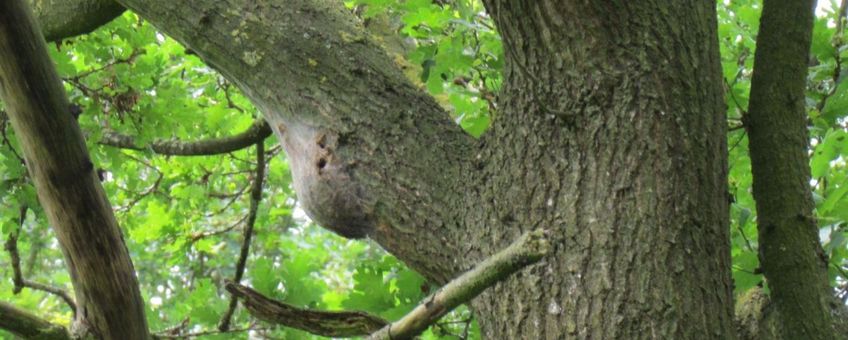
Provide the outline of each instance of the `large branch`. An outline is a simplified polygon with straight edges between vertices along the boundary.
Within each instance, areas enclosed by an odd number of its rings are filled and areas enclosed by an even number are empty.
[[[782,331],[785,339],[834,339],[831,310],[828,304],[831,295],[826,268],[827,261],[819,242],[818,229],[813,210],[814,204],[809,184],[810,174],[808,151],[807,115],[805,109],[805,96],[807,68],[813,25],[815,0],[782,1],[768,0],[764,4],[756,49],[751,89],[749,112],[744,121],[749,134],[753,179],[753,193],[757,204],[760,254],[763,270],[782,323]]]
[[[22,0],[0,1],[0,96],[6,105],[9,117],[22,146],[29,173],[34,181],[38,196],[62,248],[75,290],[78,308],[74,329],[82,334],[89,333],[96,337],[115,339],[148,339],[148,333],[142,300],[131,261],[116,220],[87,152],[81,131],[71,113],[63,86],[48,55],[43,38],[26,3]]]
[[[72,339],[66,329],[62,326],[53,324],[34,315],[3,302],[0,302],[0,329],[6,330],[17,336],[27,339]]]
[[[157,154],[181,156],[197,156],[223,154],[239,150],[260,142],[271,135],[272,131],[264,120],[260,119],[255,122],[245,131],[233,136],[196,141],[156,140],[146,145],[138,145],[132,137],[111,131],[104,132],[100,140],[99,144],[134,150],[150,150]]]
[[[447,249],[454,249],[461,239],[464,217],[458,210],[466,194],[466,177],[473,172],[472,165],[474,140],[460,129],[434,100],[409,82],[394,62],[364,30],[357,20],[340,2],[327,0],[215,1],[119,0],[126,6],[196,52],[202,59],[240,87],[262,113],[277,135],[286,151],[300,203],[315,222],[344,236],[354,238],[370,237],[430,279],[443,283],[460,271],[459,263]]]
[[[113,0],[28,0],[34,11],[42,32],[47,41],[54,41],[88,33],[107,23],[125,11],[124,7]]]

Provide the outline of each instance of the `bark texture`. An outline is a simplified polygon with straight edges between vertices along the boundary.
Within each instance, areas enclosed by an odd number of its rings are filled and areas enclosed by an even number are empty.
[[[527,228],[550,227],[559,238],[552,259],[486,292],[474,305],[486,339],[732,339],[732,306],[727,209],[725,124],[716,29],[714,1],[530,1],[484,0],[503,38],[506,59],[504,87],[499,97],[502,109],[478,154],[480,170],[466,220],[473,236],[461,253],[480,254]],[[498,228],[479,228],[482,221],[487,225],[502,225]]]
[[[750,142],[750,151],[753,174],[753,193],[756,200],[758,220],[760,261],[771,291],[772,302],[777,309],[784,339],[834,339],[830,301],[831,295],[827,274],[827,261],[820,244],[810,184],[810,174],[808,150],[807,116],[804,104],[808,59],[813,25],[815,0],[783,1],[766,0],[764,4],[757,42],[748,115],[745,122]]]
[[[453,209],[462,205],[464,189],[457,180],[463,178],[473,142],[448,116],[433,99],[414,87],[348,11],[336,0],[303,0],[258,2],[243,0],[188,2],[164,0],[120,0],[123,4],[193,50],[208,63],[237,84],[262,112],[286,150],[299,200],[310,217],[323,226],[347,237],[371,237],[429,278],[442,284],[462,270],[454,254],[446,249],[458,249],[460,225]]]
[[[35,184],[40,201],[54,230],[64,254],[77,300],[76,318],[72,330],[78,335],[92,335],[99,338],[114,339],[148,339],[148,331],[141,297],[132,264],[113,213],[88,155],[81,131],[71,113],[64,89],[48,55],[44,41],[31,12],[23,0],[0,1],[0,93],[24,152],[29,173]]]

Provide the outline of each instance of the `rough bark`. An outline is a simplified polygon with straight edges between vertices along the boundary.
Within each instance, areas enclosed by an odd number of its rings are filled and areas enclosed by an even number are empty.
[[[71,113],[64,89],[48,55],[45,43],[30,11],[22,0],[0,1],[0,95],[6,106],[9,117],[23,148],[29,173],[35,184],[38,196],[62,248],[78,302],[74,330],[78,334],[92,334],[97,337],[113,339],[147,339],[148,333],[141,297],[132,264],[113,213],[88,155],[81,131]]]
[[[110,21],[125,11],[123,7],[113,0],[28,0],[34,11],[36,18],[47,41],[56,41],[82,34],[88,33]]]
[[[286,150],[299,200],[310,217],[323,226],[347,237],[371,237],[428,277],[442,283],[462,270],[451,252],[462,240],[444,232],[460,230],[459,222],[451,208],[461,206],[465,186],[458,185],[465,174],[473,139],[462,132],[432,98],[410,84],[393,62],[337,0],[306,0],[256,2],[244,0],[193,2],[162,0],[121,0],[123,4],[151,22],[167,34],[191,48],[208,63],[239,86],[262,112]]]
[[[807,116],[804,103],[808,60],[813,25],[815,0],[780,1],[766,0],[764,4],[757,41],[749,109],[745,122],[748,134],[753,176],[753,195],[757,202],[760,260],[771,291],[772,300],[778,312],[783,335],[787,339],[834,339],[830,302],[831,294],[827,274],[827,261],[820,244],[811,190],[808,150]]]
[[[499,101],[501,109],[477,159],[481,160],[476,192],[466,215],[468,226],[500,223],[502,228],[474,228],[464,253],[477,254],[523,230],[543,225],[559,236],[552,259],[484,293],[473,305],[486,339],[732,339],[732,306],[726,188],[725,124],[717,43],[715,2],[709,1],[526,1],[484,0],[503,38],[506,59],[504,84]]]

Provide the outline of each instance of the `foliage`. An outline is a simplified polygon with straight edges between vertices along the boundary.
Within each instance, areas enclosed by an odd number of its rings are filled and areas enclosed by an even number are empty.
[[[185,334],[214,330],[230,299],[221,284],[233,276],[242,240],[241,232],[249,210],[249,192],[255,165],[252,148],[216,156],[176,157],[155,154],[151,150],[133,151],[97,143],[106,129],[132,136],[141,146],[155,139],[198,140],[243,132],[260,114],[234,86],[187,50],[129,12],[96,32],[51,46],[50,51],[73,103],[82,110],[78,121],[86,135],[92,159],[103,175],[103,185],[114,207],[139,276],[151,329],[155,332],[180,327]],[[297,205],[286,160],[274,138],[265,141],[268,166],[244,283],[270,296],[299,306],[331,310],[358,309],[396,320],[434,288],[370,241],[346,241],[312,224]],[[346,2],[362,19],[366,26],[384,19],[392,33],[403,37],[402,64],[411,65],[408,76],[437,98],[469,134],[480,136],[497,114],[496,95],[501,83],[502,49],[493,25],[479,1],[383,0],[357,0]],[[835,10],[821,13],[816,20],[807,97],[814,195],[822,240],[830,262],[831,282],[841,297],[848,298],[848,173],[845,160],[848,155],[848,87],[842,67],[848,45]],[[747,106],[760,5],[759,0],[735,0],[718,2],[718,26],[727,105],[732,258],[736,294],[740,294],[764,282],[758,271],[756,213],[751,191],[751,170],[745,130],[741,128]],[[4,115],[0,115],[0,214],[0,226],[4,241],[16,233],[25,278],[73,291],[62,257],[21,161],[19,145]],[[10,257],[5,252],[0,259],[0,299],[66,325],[72,313],[58,297],[28,288],[14,295]],[[466,308],[453,313],[423,335],[424,339],[479,338],[479,331]],[[261,336],[290,339],[310,338],[300,331],[257,323],[240,307],[234,317],[234,328],[254,328],[249,332],[203,336],[209,338]],[[21,205],[30,209],[23,223],[19,223]]]

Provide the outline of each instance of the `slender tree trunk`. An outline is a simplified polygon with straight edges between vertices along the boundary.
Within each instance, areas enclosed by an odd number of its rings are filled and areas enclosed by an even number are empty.
[[[804,104],[808,60],[813,24],[815,0],[781,1],[766,0],[764,4],[756,50],[749,109],[745,122],[750,141],[750,150],[753,174],[753,192],[757,205],[761,263],[771,292],[772,301],[777,309],[783,334],[786,339],[834,339],[831,312],[828,302],[831,296],[826,267],[827,261],[820,244],[810,185],[810,173],[808,151],[807,117]]]
[[[90,336],[107,339],[148,339],[148,332],[141,295],[131,260],[110,205],[89,157],[81,131],[70,111],[70,106],[60,79],[50,59],[41,33],[27,4],[22,0],[0,0],[0,94],[23,149],[29,174],[33,180],[42,206],[61,246],[74,288],[77,307],[73,329],[76,336]]]

